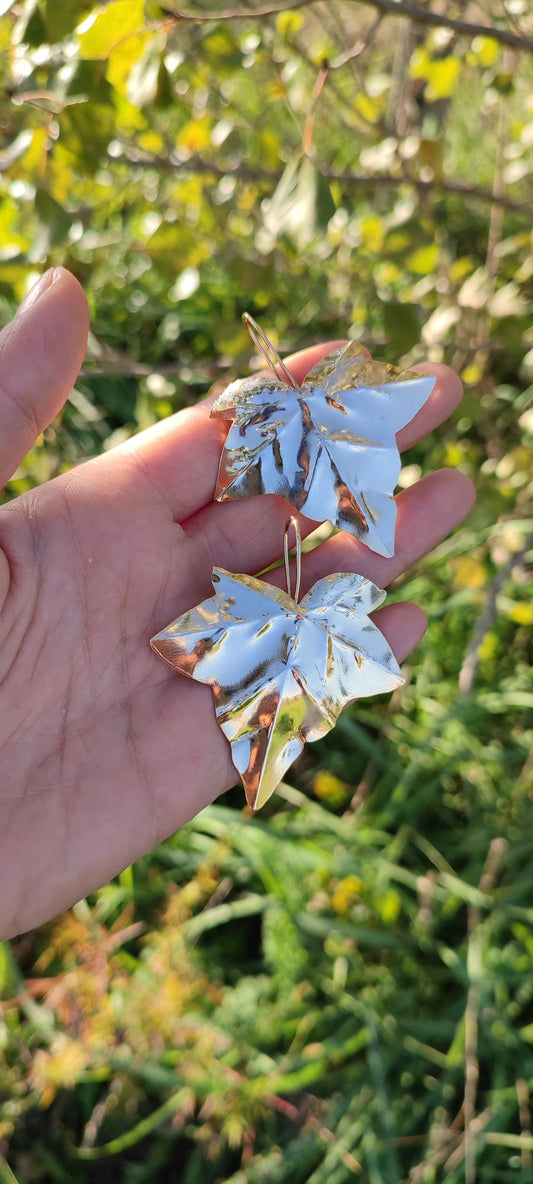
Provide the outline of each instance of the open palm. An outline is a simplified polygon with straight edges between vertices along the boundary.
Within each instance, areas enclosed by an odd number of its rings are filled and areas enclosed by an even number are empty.
[[[102,883],[177,828],[236,780],[228,745],[217,725],[210,689],[174,674],[151,653],[148,639],[173,618],[211,594],[211,569],[215,563],[235,572],[256,572],[279,558],[288,509],[281,500],[271,496],[220,505],[212,500],[225,425],[209,418],[209,401],[153,427],[120,447],[1,507],[0,517],[0,936],[36,925]],[[58,269],[0,336],[1,386],[0,488],[65,401],[83,357],[88,330],[85,296],[71,275]],[[430,476],[399,496],[395,558],[384,560],[345,534],[335,536],[304,559],[303,590],[331,571],[358,571],[383,586],[444,537],[472,506],[471,484],[459,473],[447,470]],[[398,438],[403,448],[439,424],[459,402],[460,384],[452,371],[436,365],[437,381],[429,402]],[[377,620],[401,661],[426,627],[422,611],[410,604],[382,609]],[[299,380],[332,343],[293,356],[289,366]]]

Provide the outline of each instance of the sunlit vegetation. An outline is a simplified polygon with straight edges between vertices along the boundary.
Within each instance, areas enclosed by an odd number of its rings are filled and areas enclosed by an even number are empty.
[[[251,347],[239,317],[247,308],[283,352],[329,337],[359,337],[378,357],[392,361],[444,360],[462,374],[466,397],[455,419],[406,456],[402,485],[439,466],[458,466],[477,481],[478,504],[465,526],[391,590],[422,605],[430,616],[427,637],[407,664],[405,689],[345,713],[334,733],[306,752],[261,816],[251,818],[237,789],[134,867],[46,927],[0,947],[0,1184],[223,1184],[497,1184],[533,1178],[533,908],[532,437],[533,22],[527,1],[440,4],[448,23],[405,15],[402,2],[319,0],[267,13],[276,3],[112,0],[95,8],[90,0],[2,0],[0,38],[3,94],[0,157],[0,313],[4,323],[43,267],[62,262],[86,287],[94,317],[87,361],[68,406],[38,443],[5,492],[9,498],[247,372]]]

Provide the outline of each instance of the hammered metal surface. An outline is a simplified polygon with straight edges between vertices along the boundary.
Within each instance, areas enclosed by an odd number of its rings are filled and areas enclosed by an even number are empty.
[[[298,391],[269,374],[233,382],[217,399],[210,414],[232,420],[221,458],[215,496],[221,502],[269,493],[278,494],[313,522],[331,521],[338,527],[352,534],[381,556],[393,556],[396,512],[393,496],[401,465],[395,434],[414,417],[427,400],[435,383],[435,376],[421,375],[368,359],[359,343],[351,343],[342,350],[325,358],[311,371]]]
[[[357,698],[392,690],[404,681],[387,641],[368,616],[384,599],[386,594],[367,579],[354,574],[337,574],[319,580],[301,602],[255,577],[231,574],[220,568],[212,570],[215,595],[175,620],[151,640],[153,650],[177,671],[212,687],[218,722],[231,745],[232,760],[244,783],[248,804],[256,809],[266,802],[307,741],[317,740],[333,728],[342,709]]]

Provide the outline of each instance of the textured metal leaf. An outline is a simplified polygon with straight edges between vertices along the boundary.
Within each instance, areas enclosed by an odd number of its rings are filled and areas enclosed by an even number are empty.
[[[248,802],[254,809],[264,804],[307,741],[316,740],[333,728],[342,709],[357,698],[392,690],[404,681],[387,641],[368,616],[385,598],[385,593],[368,580],[354,574],[338,574],[319,580],[301,602],[255,577],[231,574],[220,568],[213,569],[215,595],[175,620],[150,641],[155,652],[180,673],[212,686],[218,722],[231,745],[233,762],[243,781]]]
[[[298,391],[273,376],[257,376],[232,383],[215,402],[211,414],[232,421],[221,457],[215,498],[221,502],[269,493],[278,494],[308,518],[318,523],[330,519],[336,526],[351,533],[380,555],[393,556],[396,512],[393,496],[401,467],[395,434],[414,417],[430,396],[436,378],[398,369],[383,363],[368,360],[358,342],[320,361]]]

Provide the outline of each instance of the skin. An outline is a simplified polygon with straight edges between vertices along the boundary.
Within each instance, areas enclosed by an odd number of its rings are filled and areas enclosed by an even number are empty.
[[[216,564],[236,572],[255,573],[279,558],[288,509],[280,499],[269,496],[221,505],[212,501],[225,425],[209,418],[209,401],[171,417],[119,447],[0,507],[0,937],[11,936],[40,924],[103,883],[168,836],[236,781],[228,744],[216,723],[211,689],[175,674],[150,651],[149,638],[178,615],[212,594],[211,569]],[[41,433],[62,407],[74,383],[87,346],[88,312],[84,293],[70,273],[58,269],[46,274],[0,337],[0,490]],[[399,495],[395,558],[382,559],[347,535],[338,535],[304,558],[302,594],[320,577],[334,571],[357,571],[384,586],[437,544],[465,517],[474,501],[471,484],[461,473],[448,470],[430,475]],[[461,398],[460,381],[446,366],[419,367],[438,375],[429,403],[398,436],[404,448],[446,420]],[[424,634],[425,618],[418,606],[403,604],[383,608],[375,618],[401,661]],[[339,343],[329,343],[293,355],[287,362],[299,382],[318,358]]]

